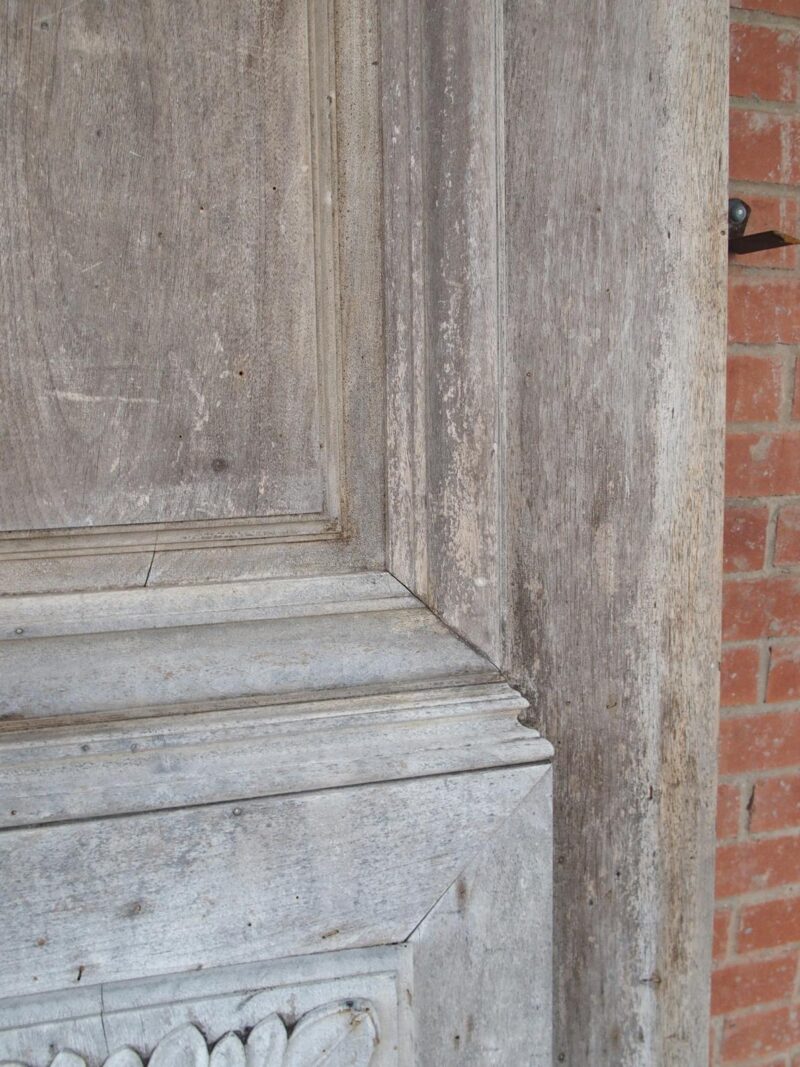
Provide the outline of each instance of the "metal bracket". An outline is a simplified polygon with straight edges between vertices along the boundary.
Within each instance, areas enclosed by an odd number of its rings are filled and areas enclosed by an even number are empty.
[[[745,231],[751,212],[750,205],[738,198],[733,198],[729,200],[728,225],[728,248],[729,254],[741,255],[800,244],[800,238],[775,230],[764,231],[746,236]]]

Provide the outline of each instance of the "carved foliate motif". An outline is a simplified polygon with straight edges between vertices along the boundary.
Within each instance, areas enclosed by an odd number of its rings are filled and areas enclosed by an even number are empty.
[[[322,1005],[304,1015],[289,1034],[281,1016],[273,1013],[255,1025],[244,1042],[236,1033],[228,1032],[211,1047],[198,1029],[190,1024],[173,1031],[160,1040],[147,1060],[148,1067],[369,1067],[379,1040],[375,1011],[365,999]],[[114,1051],[104,1062],[103,1067],[145,1067],[142,1058],[136,1050],[127,1047]],[[63,1050],[52,1061],[49,1067],[89,1067],[85,1059],[71,1050]],[[4,1062],[0,1067],[30,1067],[25,1064]]]

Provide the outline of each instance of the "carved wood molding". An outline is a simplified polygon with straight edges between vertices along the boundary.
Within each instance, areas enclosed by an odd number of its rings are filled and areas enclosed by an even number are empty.
[[[143,1056],[136,1050],[128,1046],[115,1050],[104,1062],[103,1067],[142,1067],[145,1062],[151,1067],[309,1067],[320,1064],[345,1067],[368,1067],[379,1041],[379,1032],[375,1013],[370,1001],[359,999],[325,1004],[307,1013],[291,1028],[277,1012],[269,1015],[252,1028],[246,1038],[235,1032],[228,1032],[211,1046],[198,1028],[190,1024],[171,1031],[160,1040],[148,1055]],[[91,1062],[74,1050],[61,1050],[53,1059],[49,1067],[92,1067]],[[33,1067],[16,1061],[5,1061],[0,1067]]]

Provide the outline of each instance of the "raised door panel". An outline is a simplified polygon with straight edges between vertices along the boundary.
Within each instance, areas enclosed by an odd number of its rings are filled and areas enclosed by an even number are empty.
[[[383,499],[376,460],[370,461],[371,495],[364,495],[364,458],[352,463],[353,486],[344,478],[346,435],[363,455],[381,456],[375,413],[381,399],[380,260],[370,260],[378,285],[359,294],[366,328],[346,329],[349,281],[365,247],[378,249],[379,155],[371,153],[378,103],[370,46],[371,5],[323,0],[201,0],[190,8],[164,0],[132,5],[122,0],[90,0],[58,10],[48,3],[12,1],[4,18],[0,145],[7,180],[0,195],[0,319],[0,557],[10,561],[66,559],[51,588],[142,582],[140,560],[108,562],[106,557],[150,549],[204,548],[341,538],[369,527],[374,545]],[[76,555],[98,555],[107,581],[68,574]],[[10,577],[7,591],[46,590],[48,576],[26,582]],[[340,232],[339,216],[359,212],[359,233]],[[281,572],[281,563],[251,567],[247,574]],[[193,558],[184,577],[208,576]],[[372,398],[361,411],[354,394],[368,388]],[[346,114],[336,119],[340,88]],[[356,149],[367,164],[350,159]]]
[[[512,768],[442,775],[173,812],[6,832],[7,844],[40,868],[27,849],[48,850],[53,867],[64,874],[28,891],[22,924],[16,892],[0,904],[7,975],[0,980],[0,1062],[28,1067],[241,1067],[549,1067],[553,1059],[550,1038],[551,848],[551,774],[546,761]],[[532,734],[531,758],[550,758]]]

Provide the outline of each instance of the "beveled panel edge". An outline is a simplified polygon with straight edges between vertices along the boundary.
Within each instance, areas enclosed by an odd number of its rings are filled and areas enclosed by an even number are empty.
[[[3,915],[6,966],[0,976],[0,992],[8,997],[120,980],[136,974],[142,977],[346,948],[363,948],[406,940],[474,856],[481,852],[551,768],[541,763],[388,782],[97,819],[91,823],[92,878],[86,876],[87,827],[84,821],[2,831],[0,845],[10,880]],[[30,880],[29,869],[57,871],[52,877]],[[322,875],[314,860],[330,844]],[[159,893],[164,883],[176,884],[176,895]],[[83,917],[79,930],[72,921],[76,907]],[[243,862],[244,848],[257,862]]]
[[[122,590],[26,595],[0,598],[0,641],[17,641],[42,637],[276,618],[405,607],[419,607],[420,603],[402,584],[386,572],[376,571],[348,574],[173,586],[136,587]]]

